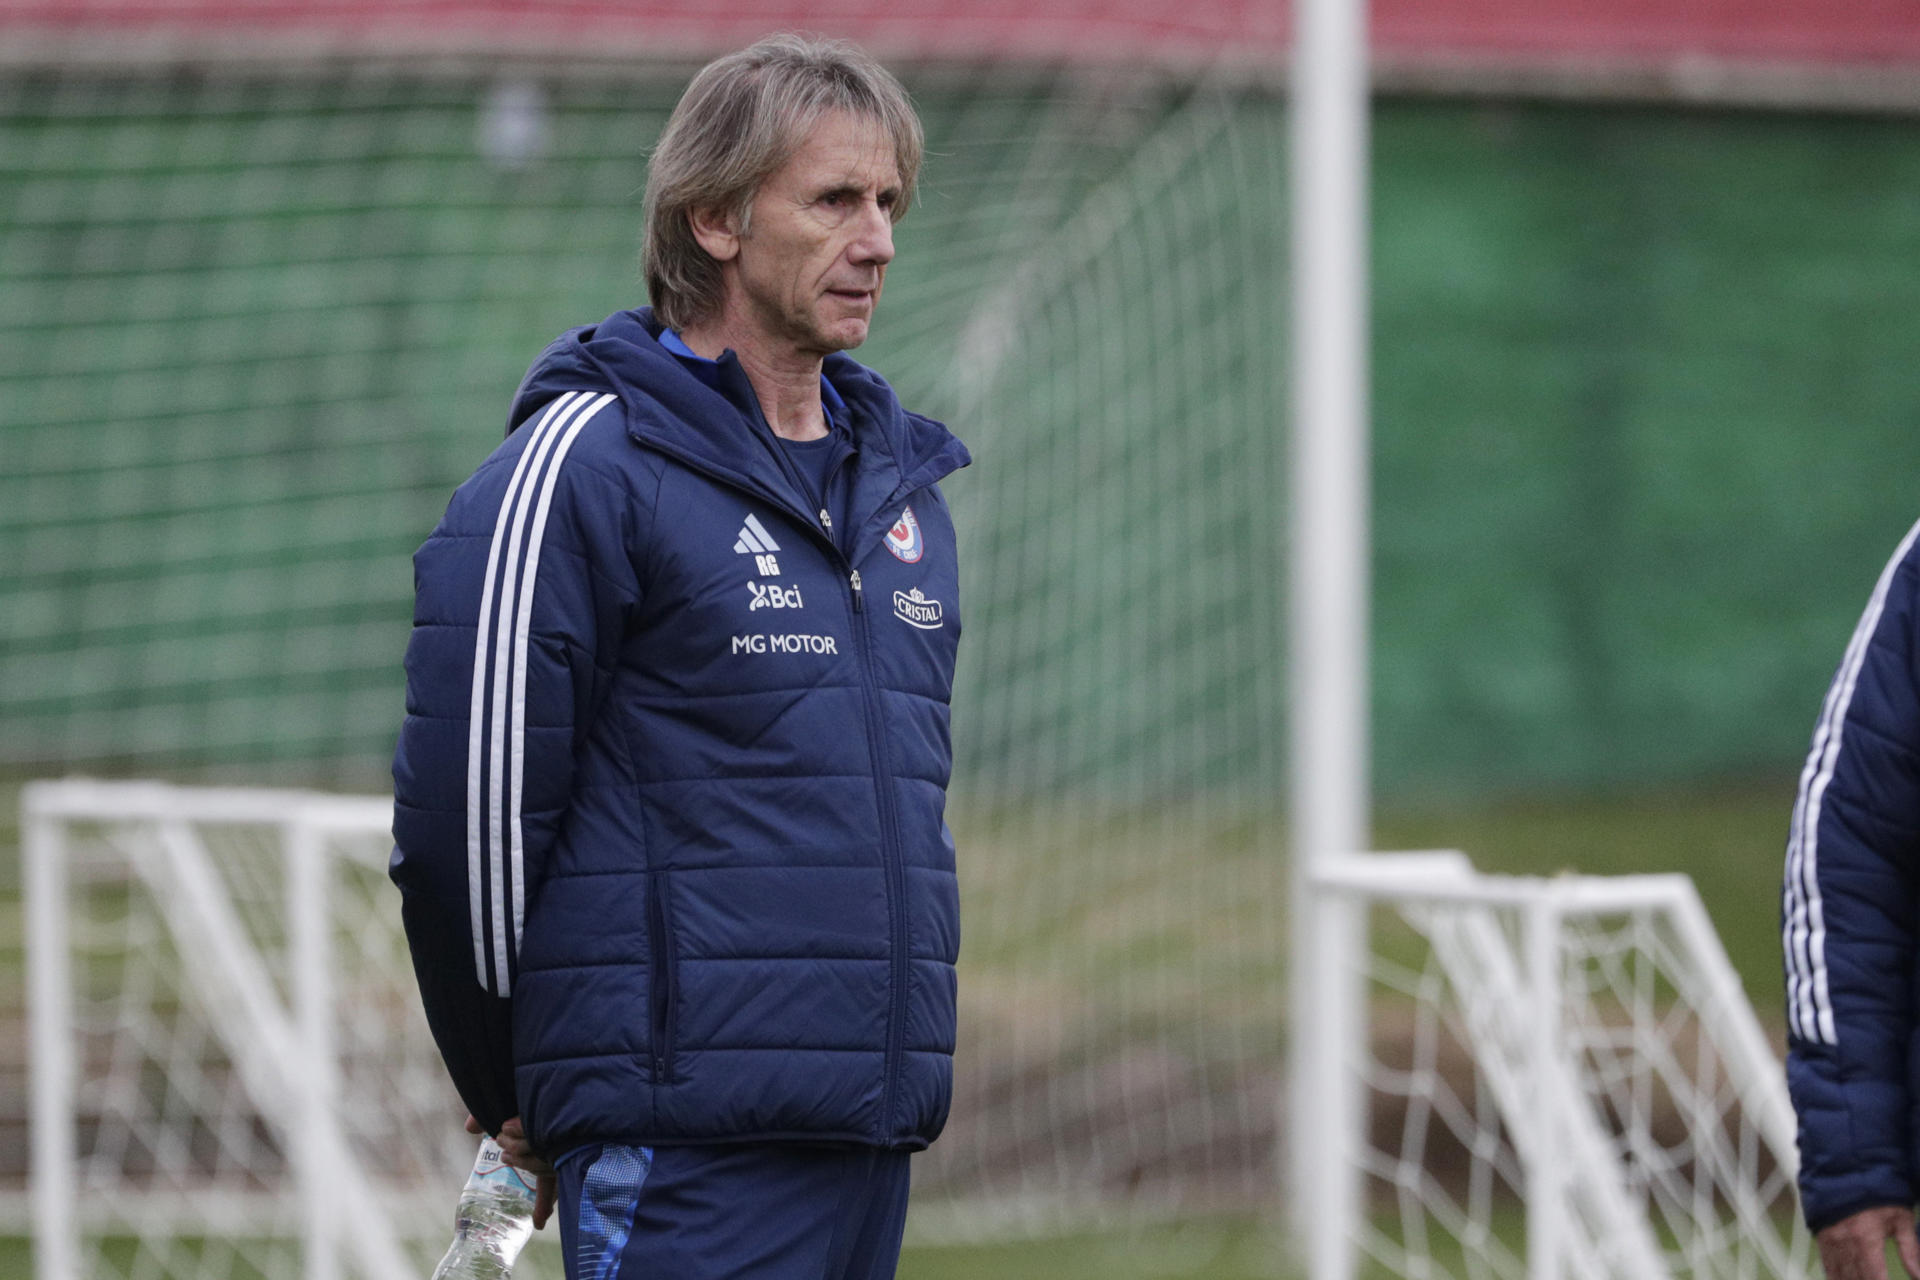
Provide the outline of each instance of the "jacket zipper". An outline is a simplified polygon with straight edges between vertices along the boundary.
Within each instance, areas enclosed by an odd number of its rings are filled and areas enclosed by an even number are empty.
[[[882,1102],[878,1136],[883,1143],[890,1140],[906,1015],[906,990],[910,969],[906,924],[907,910],[903,858],[898,831],[898,816],[891,788],[891,773],[878,703],[878,680],[860,573],[833,539],[830,512],[820,509],[817,522],[800,520],[847,575],[852,615],[851,633],[861,651],[862,694],[881,830],[883,867],[886,873],[890,929],[890,995]],[[716,474],[675,449],[654,443],[649,445],[713,481],[798,514],[799,510],[782,499]],[[903,480],[882,506],[882,510],[911,492]]]
[[[908,908],[904,878],[904,854],[900,843],[890,764],[879,707],[877,673],[874,662],[871,629],[864,608],[860,573],[854,568],[849,577],[854,629],[859,639],[864,680],[863,701],[874,772],[877,805],[882,831],[882,857],[886,877],[890,927],[890,998],[879,1135],[882,1144],[892,1138],[896,1088],[901,1069],[908,980],[910,976],[907,931]]]
[[[650,989],[650,1034],[653,1062],[653,1077],[655,1084],[671,1083],[675,989],[672,941],[669,932],[666,875],[656,871],[649,874],[648,910],[652,969],[649,975]]]
[[[824,505],[818,510],[819,535],[847,573],[852,607],[851,631],[858,636],[863,674],[863,710],[865,714],[882,837],[882,858],[886,877],[890,927],[890,1002],[887,1030],[887,1047],[883,1063],[883,1094],[878,1135],[883,1144],[890,1140],[906,1015],[906,988],[910,972],[906,923],[908,910],[904,877],[904,852],[901,848],[889,760],[879,706],[879,682],[874,660],[871,630],[865,614],[861,575],[853,565],[851,548],[843,552],[835,538],[830,511]],[[774,451],[790,482],[798,492],[808,492],[790,456],[776,441]],[[755,411],[763,428],[774,435],[755,403]]]

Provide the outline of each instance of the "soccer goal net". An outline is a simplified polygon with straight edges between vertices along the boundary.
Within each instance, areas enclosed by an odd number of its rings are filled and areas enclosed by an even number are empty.
[[[909,406],[951,423],[980,461],[944,486],[965,534],[950,820],[965,870],[961,1057],[950,1128],[916,1170],[915,1232],[940,1239],[1271,1207],[1284,1050],[1284,863],[1275,816],[1284,684],[1282,619],[1286,97],[1272,84],[1211,69],[1104,65],[1067,57],[1029,62],[896,62],[926,122],[929,156],[864,360],[886,374]],[[514,381],[556,332],[644,301],[634,265],[647,152],[694,67],[637,50],[632,58],[282,61],[0,67],[0,267],[20,321],[0,429],[15,446],[0,485],[0,614],[0,765],[377,786],[404,703],[399,671],[412,604],[409,559],[462,479],[496,446]]]
[[[40,1280],[422,1276],[448,1237],[453,1203],[474,1149],[419,1008],[396,899],[386,879],[391,803],[310,793],[75,781],[29,785],[22,806],[32,1045],[34,1212]],[[1264,928],[1280,874],[1223,860],[1166,886],[1148,840],[1194,833],[1190,813],[1106,838],[1111,867],[1099,876],[987,854],[972,901],[996,944],[973,968],[955,1115],[943,1140],[916,1165],[915,1237],[957,1240],[1273,1205],[1278,1057],[1274,967],[1279,940]],[[551,1241],[539,1236],[516,1275],[558,1275]]]
[[[28,787],[23,808],[32,1034],[35,1229],[39,1280],[422,1277],[444,1242],[473,1145],[422,1018],[385,868],[390,807],[383,799],[66,781]],[[1313,891],[1365,919],[1364,944],[1321,967],[1326,985],[1361,997],[1344,1020],[1357,1034],[1317,1045],[1366,1096],[1366,1124],[1330,1104],[1293,1118],[1290,1137],[1325,1153],[1324,1177],[1354,1183],[1351,1212],[1327,1223],[1365,1276],[1411,1280],[1798,1279],[1816,1274],[1792,1194],[1792,1123],[1777,1065],[1684,877],[1530,880],[1475,875],[1458,855],[1385,855],[1335,864]],[[1132,953],[1148,938],[1180,939],[1178,901],[1157,908],[1119,837],[1101,928],[1057,926],[1019,983],[984,980],[1006,1021],[972,1027],[955,1126],[918,1166],[913,1229],[919,1237],[970,1238],[1277,1201],[1273,1117],[1281,1082],[1270,1072],[1257,1099],[1228,1065],[1264,1051],[1270,994],[1254,989],[1278,942],[1236,917],[1234,884],[1204,886],[1219,909],[1203,969]],[[1099,1033],[1062,1015],[1060,993],[1082,987],[1163,1011]],[[559,1275],[553,1243],[540,1236],[519,1267],[522,1278]],[[1105,951],[1060,940],[1068,934],[1104,938]]]
[[[411,601],[410,558],[458,485],[498,443],[516,380],[557,332],[645,302],[637,262],[647,154],[695,66],[655,56],[566,62],[361,59],[177,65],[155,61],[0,67],[0,274],[11,305],[0,323],[0,424],[12,456],[0,489],[0,764],[19,770],[104,767],[326,781],[378,778],[390,750]],[[902,66],[926,126],[929,156],[863,361],[884,372],[909,407],[951,423],[981,461],[946,486],[968,536],[960,776],[1042,794],[1065,774],[1095,776],[1110,790],[1239,781],[1252,775],[1251,691],[1277,648],[1285,294],[1285,97],[1246,78],[1056,64]]]
[[[1782,1073],[1691,883],[1685,876],[1519,878],[1478,875],[1459,853],[1378,855],[1336,860],[1317,877],[1315,891],[1330,909],[1356,912],[1360,943],[1316,975],[1327,1005],[1355,1002],[1329,1042],[1313,1047],[1334,1074],[1355,1080],[1366,1124],[1355,1128],[1352,1115],[1301,1116],[1301,1140],[1324,1144],[1327,1177],[1350,1183],[1349,1211],[1316,1227],[1337,1237],[1342,1255],[1372,1275],[1424,1280],[1649,1280],[1660,1277],[1730,1280],[1800,1280],[1820,1274],[1794,1195],[1794,1123]]]
[[[211,1280],[215,1277],[394,1280],[425,1275],[451,1235],[453,1205],[474,1148],[424,1022],[386,872],[390,802],[299,793],[70,782],[31,785],[23,795],[22,830],[29,951],[36,1275],[42,1280]],[[557,1259],[536,1248],[522,1275],[558,1276]]]

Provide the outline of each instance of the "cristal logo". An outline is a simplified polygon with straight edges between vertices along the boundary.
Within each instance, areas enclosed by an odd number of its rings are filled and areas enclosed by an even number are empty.
[[[783,609],[798,609],[804,607],[799,586],[787,587],[750,582],[747,585],[751,596],[749,611],[756,611],[764,608]]]
[[[942,628],[943,622],[943,609],[939,601],[926,598],[917,587],[908,592],[895,592],[893,596],[895,613],[902,620],[918,628],[930,630]]]

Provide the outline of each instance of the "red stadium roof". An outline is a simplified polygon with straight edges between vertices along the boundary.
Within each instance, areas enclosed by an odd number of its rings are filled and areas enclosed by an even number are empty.
[[[851,37],[892,58],[989,58],[1190,63],[1223,57],[1240,63],[1278,61],[1286,43],[1289,16],[1281,0],[733,0],[721,9],[669,0],[0,0],[0,26],[12,43],[29,34],[41,42],[163,45],[176,56],[235,48],[353,52],[523,52],[557,56],[702,55],[743,44],[770,30],[797,29]],[[1750,62],[1869,66],[1920,65],[1920,0],[1414,0],[1372,0],[1374,44],[1382,58],[1660,63],[1688,57]]]

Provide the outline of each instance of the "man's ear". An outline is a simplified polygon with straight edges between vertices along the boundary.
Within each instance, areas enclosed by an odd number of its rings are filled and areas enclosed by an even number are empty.
[[[736,258],[740,250],[741,237],[737,228],[738,219],[735,215],[712,209],[695,209],[688,214],[692,231],[698,243],[715,261],[726,262]]]

